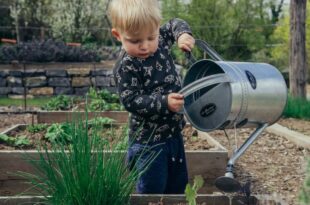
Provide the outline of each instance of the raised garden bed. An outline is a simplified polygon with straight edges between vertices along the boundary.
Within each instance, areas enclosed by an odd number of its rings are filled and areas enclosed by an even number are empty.
[[[205,183],[204,187],[200,189],[200,193],[211,193],[217,190],[214,185],[214,182],[217,177],[224,175],[228,156],[227,150],[215,140],[205,133],[193,130],[192,126],[188,126],[185,129],[185,134],[196,132],[198,136],[194,142],[188,139],[192,137],[185,137],[185,144],[187,161],[190,181],[197,175],[201,175],[204,179]],[[29,163],[25,159],[25,153],[26,153],[33,158],[39,158],[37,150],[0,150],[0,160],[2,164],[0,167],[0,196],[8,196],[15,195],[24,191],[30,186],[21,178],[12,174],[17,171],[21,171],[33,173],[33,169]],[[17,125],[1,133],[3,134],[9,135],[12,133],[24,132],[26,125]],[[33,193],[31,194],[35,195],[38,193]]]
[[[248,205],[283,205],[287,204],[280,199],[273,197],[265,195],[252,196],[249,198],[242,196],[231,196],[231,197],[223,195],[214,195],[204,194],[202,195],[198,195],[196,199],[198,205],[243,205],[247,204]],[[186,205],[186,200],[184,195],[145,195],[133,194],[131,197],[130,204],[133,205]],[[23,196],[25,197],[0,197],[0,204],[7,205],[25,204],[34,203],[38,204],[43,201],[41,197]]]
[[[40,123],[56,123],[70,121],[76,117],[77,116],[85,116],[85,111],[41,111],[37,112],[37,122]],[[88,114],[88,118],[90,119],[96,117],[107,117],[113,119],[118,122],[121,123],[127,123],[128,119],[129,113],[125,111],[99,111],[95,112],[89,112]]]

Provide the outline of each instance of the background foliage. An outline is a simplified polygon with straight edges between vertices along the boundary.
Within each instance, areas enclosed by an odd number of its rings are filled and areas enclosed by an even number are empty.
[[[253,61],[270,63],[282,70],[288,70],[289,36],[289,0],[160,0],[163,17],[163,23],[172,18],[178,17],[186,20],[190,25],[196,38],[202,39],[206,41],[221,55],[228,60]],[[93,48],[101,45],[106,46],[115,46],[119,45],[112,37],[110,33],[110,23],[107,17],[107,7],[110,0],[70,0],[66,1],[56,0],[0,0],[0,38],[5,38],[16,39],[20,42],[26,42],[36,40],[46,40],[50,38],[66,42],[77,42],[88,48]],[[179,63],[184,63],[184,54],[174,49],[174,55]],[[308,56],[308,60],[310,57],[310,41],[307,42]],[[310,20],[310,16],[308,15],[306,25]],[[308,13],[310,8],[308,3]]]
[[[283,1],[269,0],[235,0],[237,1],[225,0],[218,1],[212,0],[193,0],[186,4],[181,1],[175,0],[163,0],[163,12],[165,20],[175,17],[179,17],[188,21],[192,28],[195,37],[206,41],[226,59],[233,60],[250,60],[270,62],[270,47],[275,45],[270,37],[277,25],[276,24],[283,13],[283,9],[285,5]],[[276,45],[281,47],[283,45]]]
[[[282,44],[284,46],[278,47],[274,47],[271,51],[271,55],[274,64],[278,65],[279,68],[288,68],[289,50],[289,15],[285,14],[283,18],[280,19],[279,24],[282,26],[277,27],[274,32],[272,36],[272,40],[276,43]],[[310,22],[310,15],[307,15],[306,24],[306,39],[310,39],[310,27],[308,26]],[[310,59],[310,41],[306,40],[307,59]],[[307,14],[309,14],[310,12],[310,6],[308,2],[307,7]]]

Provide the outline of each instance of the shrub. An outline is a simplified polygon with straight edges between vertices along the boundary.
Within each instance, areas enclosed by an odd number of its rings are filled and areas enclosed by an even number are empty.
[[[72,108],[73,106],[73,99],[71,97],[64,95],[59,95],[53,98],[44,105],[41,108],[41,109],[49,111],[62,110],[68,110]]]
[[[105,89],[103,89],[96,91],[96,89],[94,88],[90,88],[88,94],[90,101],[90,102],[88,105],[88,109],[91,111],[111,111],[111,110],[115,111],[119,111],[124,110],[124,108],[120,103],[119,98],[117,94],[114,94]]]
[[[78,47],[67,46],[63,41],[49,39],[45,41],[39,41],[25,42],[17,44],[18,45],[2,46],[0,48],[0,61],[3,62],[9,63],[13,61],[26,62],[97,62],[102,60],[101,55],[99,51],[88,48],[82,47],[84,46]]]
[[[288,96],[287,104],[283,113],[284,117],[290,117],[303,119],[310,120],[310,101],[308,101],[304,99],[296,98],[291,97],[293,96]]]

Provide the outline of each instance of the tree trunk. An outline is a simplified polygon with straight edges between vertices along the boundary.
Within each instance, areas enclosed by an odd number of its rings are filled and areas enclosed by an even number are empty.
[[[306,16],[306,4],[307,0],[291,0],[290,3],[290,70],[289,74],[290,80],[290,92],[293,97],[297,97],[306,98],[307,69],[306,54],[305,28]]]

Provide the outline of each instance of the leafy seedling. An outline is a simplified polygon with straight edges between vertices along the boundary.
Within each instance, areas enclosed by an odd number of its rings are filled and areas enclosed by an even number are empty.
[[[68,110],[73,107],[72,98],[69,97],[65,95],[60,95],[56,97],[51,99],[48,103],[43,106],[42,107],[43,110],[51,111],[52,110]]]
[[[107,117],[97,117],[95,118],[94,118],[90,120],[88,120],[88,124],[91,125],[95,126],[106,125],[111,125],[114,121],[115,123],[115,120]]]
[[[72,133],[70,125],[68,123],[64,123],[60,124],[58,123],[54,123],[56,124],[53,124],[49,127],[48,128],[45,137],[49,142],[70,142],[72,139]]]
[[[11,137],[7,135],[3,134],[0,134],[0,142],[2,142],[8,144],[10,146],[16,147],[20,147],[30,145],[30,143],[29,139],[25,136],[18,136],[17,138]]]
[[[188,185],[187,183],[185,191],[186,199],[189,205],[196,205],[197,203],[196,204],[197,193],[199,189],[203,186],[204,182],[203,177],[199,175],[194,177],[194,183],[192,187],[189,183]]]
[[[90,88],[88,95],[90,99],[90,103],[88,105],[88,109],[91,111],[96,111],[119,110],[124,110],[123,106],[119,103],[119,98],[117,94],[114,94],[109,91],[106,89],[98,90],[98,91],[94,88]]]
[[[14,144],[15,147],[21,147],[30,145],[30,142],[28,138],[26,137],[28,136],[23,135],[21,136],[19,136],[15,139]]]
[[[36,124],[32,125],[27,126],[27,128],[26,128],[28,132],[33,133],[37,133],[45,130],[48,126],[49,125],[43,124]]]
[[[9,135],[4,134],[0,134],[0,142],[1,142],[5,143],[9,145],[13,145],[14,143],[14,138],[7,136]]]

